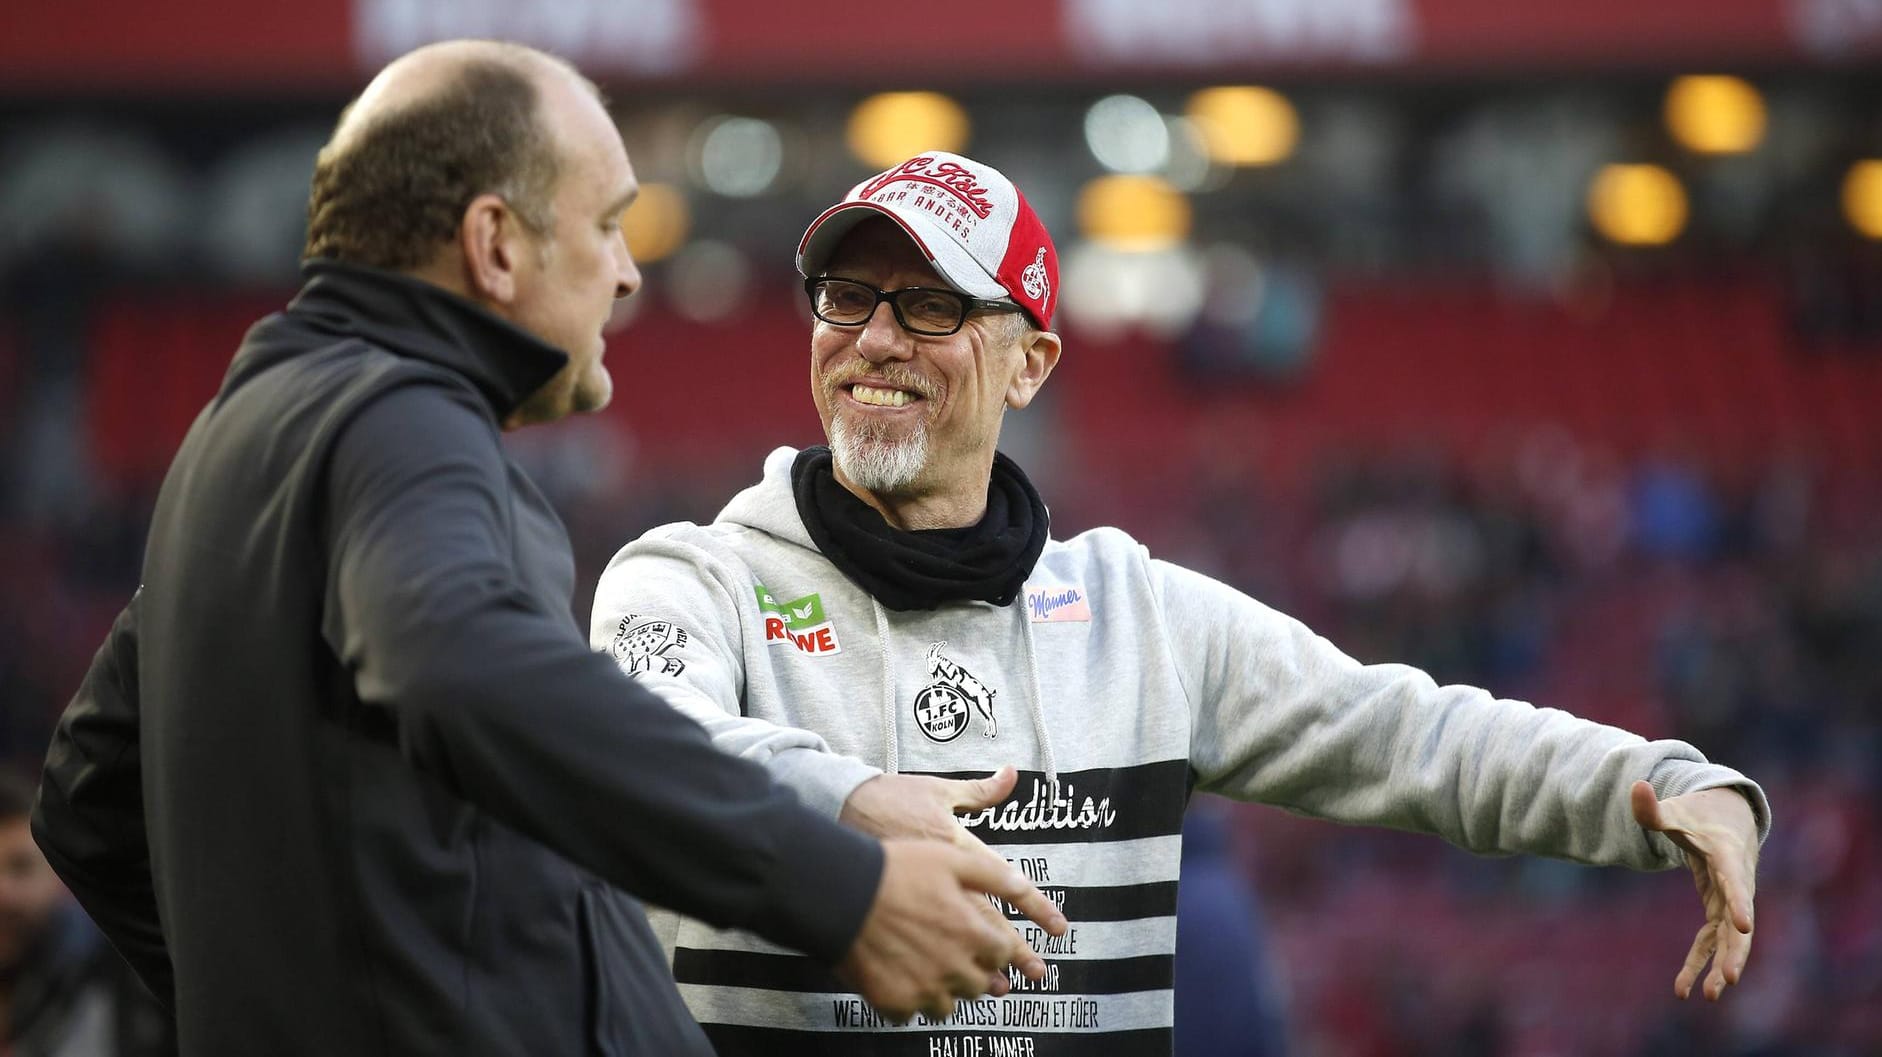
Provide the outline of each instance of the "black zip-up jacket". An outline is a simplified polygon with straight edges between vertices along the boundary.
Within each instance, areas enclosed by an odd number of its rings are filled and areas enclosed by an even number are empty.
[[[574,574],[565,531],[546,501],[499,445],[499,422],[565,364],[563,354],[466,301],[410,277],[314,261],[298,297],[249,332],[219,392],[188,432],[158,498],[138,594],[120,617],[55,732],[32,829],[51,862],[112,941],[175,1014],[185,1056],[707,1054],[638,906],[619,889],[718,924],[743,927],[836,962],[858,932],[881,876],[881,847],[800,806],[756,766],[715,751],[703,731],[589,651],[569,609]]]

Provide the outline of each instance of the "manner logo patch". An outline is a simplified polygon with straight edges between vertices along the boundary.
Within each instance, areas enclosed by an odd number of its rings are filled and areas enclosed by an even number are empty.
[[[755,592],[764,627],[765,640],[768,645],[790,644],[802,652],[815,655],[833,655],[842,651],[833,625],[827,616],[819,594],[812,593],[793,600],[781,602],[762,584],[757,584]]]
[[[1028,589],[1025,596],[1027,608],[1032,622],[1090,622],[1091,614],[1088,597],[1081,586],[1056,585]]]

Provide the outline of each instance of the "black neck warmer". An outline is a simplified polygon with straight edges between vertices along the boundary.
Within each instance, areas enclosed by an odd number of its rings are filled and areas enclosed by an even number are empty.
[[[794,461],[791,474],[795,505],[814,544],[840,571],[887,608],[899,611],[932,609],[946,602],[977,600],[1003,606],[1013,603],[1042,551],[1048,535],[1048,514],[1043,502],[1020,468],[1003,454],[995,452],[985,514],[978,524],[964,528],[908,531],[892,528],[878,513],[834,479],[832,452],[823,445],[804,449]]]

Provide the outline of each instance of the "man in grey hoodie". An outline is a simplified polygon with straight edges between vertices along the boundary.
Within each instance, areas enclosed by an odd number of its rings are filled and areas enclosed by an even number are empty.
[[[1715,1000],[1741,973],[1750,949],[1755,861],[1770,815],[1759,786],[1679,741],[1658,741],[1433,679],[1406,665],[1361,665],[1296,621],[1210,578],[1158,560],[1116,528],[1050,539],[1045,506],[1018,466],[995,449],[1004,412],[1026,408],[1059,361],[1062,341],[1049,328],[1059,283],[1052,240],[1015,186],[991,166],[935,151],[866,180],[810,225],[796,256],[816,318],[811,337],[811,388],[830,446],[772,452],[760,482],[737,496],[711,525],[665,525],[623,548],[600,580],[590,640],[656,694],[703,724],[721,749],[762,763],[809,804],[872,834],[941,834],[993,846],[1061,906],[1072,927],[1062,938],[1020,925],[1050,968],[1003,997],[961,1002],[948,1019],[886,1024],[806,958],[746,934],[656,914],[682,992],[721,1054],[1168,1054],[1171,1043],[1174,918],[1184,803],[1196,789],[1336,820],[1428,832],[1480,853],[1530,853],[1645,869],[1690,866],[1707,914],[1674,986],[1685,997],[1711,961],[1703,991]]]

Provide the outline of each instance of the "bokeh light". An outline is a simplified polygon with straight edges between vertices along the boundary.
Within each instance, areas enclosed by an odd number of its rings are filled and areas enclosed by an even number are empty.
[[[1255,86],[1219,86],[1200,90],[1190,97],[1185,113],[1196,123],[1212,160],[1225,164],[1239,166],[1268,166],[1284,161],[1294,153],[1300,134],[1299,118],[1292,103],[1276,90]]]
[[[641,184],[639,196],[623,214],[621,221],[631,255],[642,264],[658,261],[668,257],[684,244],[691,226],[691,212],[683,192],[673,185],[659,182]]]
[[[1109,170],[1120,173],[1149,173],[1164,168],[1171,158],[1171,136],[1163,116],[1146,100],[1132,95],[1113,95],[1100,100],[1089,108],[1084,118],[1084,131],[1087,144],[1094,157]]]
[[[1587,207],[1590,219],[1597,231],[1613,242],[1629,246],[1657,246],[1671,242],[1684,230],[1689,214],[1687,194],[1677,178],[1663,167],[1650,164],[1609,164],[1598,171],[1588,190]]]
[[[782,139],[776,127],[768,121],[749,117],[721,116],[705,122],[696,134],[692,153],[695,170],[700,182],[711,191],[731,197],[750,197],[762,194],[773,186],[784,162]]]
[[[1882,159],[1863,159],[1853,164],[1846,174],[1842,188],[1842,203],[1845,216],[1855,230],[1869,239],[1882,239]]]
[[[1187,238],[1192,222],[1190,205],[1185,197],[1164,179],[1140,175],[1112,175],[1092,180],[1080,191],[1077,208],[1080,228],[1085,237],[1107,248],[1130,251],[1147,251],[1167,248]]]
[[[847,142],[852,154],[871,168],[888,168],[925,149],[960,153],[967,145],[972,127],[965,109],[943,93],[920,91],[877,93],[860,103],[851,114],[847,127]]]
[[[1689,150],[1704,154],[1736,154],[1751,151],[1763,140],[1767,123],[1767,114],[1764,100],[1756,88],[1740,77],[1722,75],[1692,75],[1674,79],[1666,95],[1663,111],[1667,127],[1676,141]]]

